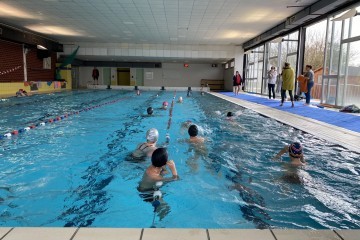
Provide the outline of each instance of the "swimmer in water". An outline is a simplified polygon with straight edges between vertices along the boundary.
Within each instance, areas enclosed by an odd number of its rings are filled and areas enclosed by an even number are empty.
[[[290,158],[290,164],[296,166],[300,166],[306,164],[304,158],[302,145],[298,142],[295,142],[291,144],[287,146],[286,146],[281,150],[279,152],[273,159],[275,160],[280,158],[283,154],[288,153]]]
[[[166,110],[168,106],[168,102],[166,101],[164,101],[162,105],[162,109],[165,110]]]
[[[198,136],[198,127],[195,125],[191,125],[188,130],[188,133],[190,137],[189,142],[192,143],[202,143],[204,142],[204,138]]]
[[[152,115],[153,113],[153,108],[152,107],[148,107],[147,109],[147,113],[148,115]]]
[[[141,191],[145,191],[154,189],[156,182],[161,181],[170,181],[177,180],[178,178],[177,170],[175,164],[173,160],[168,160],[168,154],[166,149],[164,148],[157,148],[153,153],[151,157],[151,163],[152,163],[146,170],[139,185],[138,190]],[[165,167],[169,168],[172,174],[172,177],[166,178],[163,177],[164,173],[164,167]]]
[[[230,112],[228,112],[227,115],[227,120],[233,120],[234,115],[235,117],[234,113]]]
[[[178,103],[183,103],[183,98],[180,96],[178,100]]]
[[[142,143],[138,145],[136,149],[132,154],[133,157],[138,158],[147,157],[151,157],[153,153],[157,148],[156,145],[159,135],[158,130],[154,128],[152,128],[147,131],[146,136],[147,142]]]

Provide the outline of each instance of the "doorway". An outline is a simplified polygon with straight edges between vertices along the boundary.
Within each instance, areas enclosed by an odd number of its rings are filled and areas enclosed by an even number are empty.
[[[124,86],[130,86],[130,68],[118,68],[117,71],[117,85]]]

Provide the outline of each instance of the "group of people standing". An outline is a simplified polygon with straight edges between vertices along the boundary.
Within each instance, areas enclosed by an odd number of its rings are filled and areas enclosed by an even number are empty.
[[[281,87],[281,102],[280,106],[283,106],[284,101],[286,97],[286,91],[288,91],[293,108],[294,106],[294,99],[293,92],[295,81],[295,73],[294,69],[290,65],[290,63],[286,62],[282,70],[281,77],[282,81],[280,81]],[[314,84],[314,73],[311,65],[306,65],[306,71],[304,75],[300,75],[297,79],[300,85],[300,92],[305,93],[306,97],[306,105],[310,105],[311,94],[311,90]],[[277,81],[278,74],[275,67],[273,65],[268,72],[268,83],[269,99],[271,99],[271,95],[275,100],[275,85]]]

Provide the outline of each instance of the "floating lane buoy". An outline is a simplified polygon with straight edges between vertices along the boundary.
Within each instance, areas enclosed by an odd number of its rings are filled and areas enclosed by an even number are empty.
[[[19,131],[18,133],[18,130],[13,130],[12,133],[12,135],[18,135]]]
[[[49,119],[49,120],[47,121],[51,123],[55,121],[53,119]]]
[[[27,131],[31,130],[30,129],[30,127],[26,127],[22,130]]]
[[[58,116],[57,118],[56,116],[56,120],[60,121],[61,119],[62,118]]]
[[[40,122],[39,125],[41,126],[45,126],[45,123],[44,122]]]
[[[30,129],[33,129],[37,126],[34,125],[29,126]]]

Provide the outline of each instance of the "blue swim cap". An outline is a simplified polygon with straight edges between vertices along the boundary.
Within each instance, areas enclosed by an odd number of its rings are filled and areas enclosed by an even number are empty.
[[[299,142],[295,142],[291,144],[290,144],[289,148],[289,152],[290,156],[295,157],[293,158],[297,158],[302,157],[303,153],[303,149],[300,143]]]

